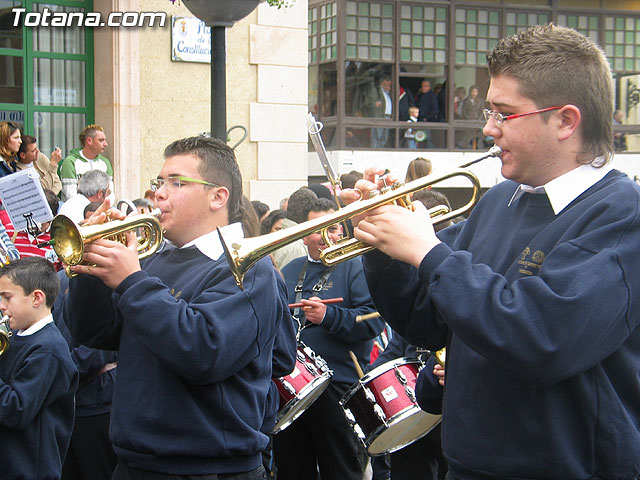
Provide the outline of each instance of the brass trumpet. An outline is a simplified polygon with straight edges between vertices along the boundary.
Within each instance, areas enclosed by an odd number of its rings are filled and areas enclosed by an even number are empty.
[[[69,277],[75,276],[68,267],[74,265],[83,264],[82,260],[85,245],[101,238],[117,241],[123,244],[127,244],[126,232],[142,229],[142,235],[138,235],[138,258],[143,259],[155,253],[163,239],[163,231],[159,221],[156,216],[157,210],[149,214],[142,214],[129,216],[122,220],[112,220],[102,224],[82,226],[75,223],[68,216],[58,215],[53,219],[51,226],[51,243],[60,260],[66,265],[66,272]]]
[[[10,338],[12,335],[12,331],[9,324],[9,316],[4,315],[0,321],[0,356],[4,353],[9,346]]]
[[[464,168],[487,158],[500,156],[502,152],[499,146],[494,146],[482,157],[462,165],[444,174],[426,176],[404,184],[398,182],[367,199],[357,201],[330,214],[310,220],[289,228],[257,237],[243,239],[242,243],[234,243],[227,245],[219,230],[218,231],[227,261],[238,286],[242,289],[242,281],[247,270],[261,258],[286,245],[317,231],[322,231],[323,238],[328,247],[321,253],[321,260],[326,265],[332,265],[362,254],[375,248],[356,239],[350,239],[333,244],[329,239],[326,228],[378,207],[387,204],[395,204],[411,208],[410,194],[447,179],[458,176],[466,177],[471,183],[473,188],[471,200],[464,206],[444,214],[431,214],[435,224],[447,221],[471,210],[480,198],[480,184],[478,178],[470,171]]]

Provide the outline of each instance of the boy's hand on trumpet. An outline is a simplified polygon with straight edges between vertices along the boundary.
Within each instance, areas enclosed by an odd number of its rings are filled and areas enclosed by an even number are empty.
[[[440,242],[436,236],[428,211],[420,201],[412,204],[413,208],[409,209],[392,204],[385,204],[351,218],[354,228],[354,235],[357,239],[375,247],[387,255],[414,266],[417,268],[426,254]],[[343,201],[351,203],[359,198],[366,200],[373,189],[380,189],[396,181],[395,177],[387,174],[386,179],[378,176],[385,171],[375,167],[370,167],[365,170],[364,177],[356,183],[356,193],[350,190],[345,191],[342,197]]]
[[[141,269],[138,257],[138,241],[134,230],[126,232],[127,245],[114,241],[100,238],[84,246],[83,261],[89,265],[77,265],[70,267],[73,272],[79,274],[88,274],[98,277],[110,288],[115,289],[125,278]],[[108,198],[84,224],[91,225],[103,224],[110,220],[121,220],[125,218],[124,212],[111,208]]]

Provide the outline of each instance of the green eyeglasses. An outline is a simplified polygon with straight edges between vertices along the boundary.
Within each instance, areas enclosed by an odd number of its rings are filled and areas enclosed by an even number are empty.
[[[170,190],[177,189],[181,187],[186,183],[195,183],[215,187],[219,187],[219,185],[201,180],[188,177],[180,176],[170,176],[166,178],[161,178],[151,179],[150,182],[151,192],[157,192],[162,186],[166,186]]]

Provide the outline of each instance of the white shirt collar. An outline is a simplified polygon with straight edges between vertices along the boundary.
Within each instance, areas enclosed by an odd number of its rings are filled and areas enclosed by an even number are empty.
[[[546,194],[553,210],[556,215],[559,213],[581,194],[603,178],[608,173],[612,170],[613,166],[607,165],[598,168],[588,164],[578,167],[552,180],[543,186],[533,187],[523,184],[519,185],[508,204],[509,206],[526,193],[539,194]]]
[[[18,336],[26,336],[31,335],[35,333],[40,330],[48,324],[53,322],[53,318],[51,314],[50,314],[45,317],[24,330],[19,330],[17,333]]]
[[[194,246],[202,253],[213,260],[218,260],[224,251],[216,229],[210,232],[199,237],[184,245],[183,248]],[[244,235],[241,223],[237,222],[219,228],[228,246],[244,238]]]

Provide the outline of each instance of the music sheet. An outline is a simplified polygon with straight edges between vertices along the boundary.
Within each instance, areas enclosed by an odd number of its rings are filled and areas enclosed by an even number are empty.
[[[38,173],[34,168],[28,168],[0,178],[0,198],[16,230],[25,230],[27,226],[27,217],[30,213],[34,221],[40,223],[46,222],[52,219],[53,215],[50,209],[43,190]]]

